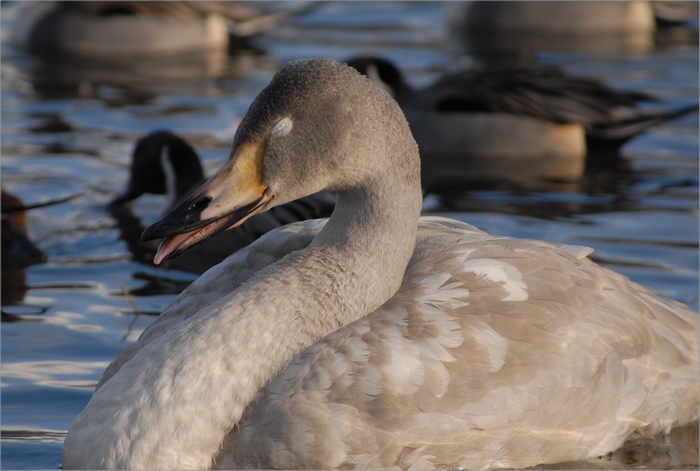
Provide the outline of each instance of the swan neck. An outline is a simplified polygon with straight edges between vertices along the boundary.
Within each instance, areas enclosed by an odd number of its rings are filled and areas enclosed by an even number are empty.
[[[146,345],[97,390],[69,431],[64,448],[64,468],[167,469],[210,468],[226,436],[240,420],[245,409],[253,400],[260,389],[297,354],[326,335],[375,310],[398,290],[406,267],[414,248],[420,202],[420,190],[391,189],[391,185],[369,185],[356,191],[341,192],[336,210],[322,231],[306,249],[294,252],[262,270],[236,291],[228,294]],[[174,309],[184,309],[176,303]]]

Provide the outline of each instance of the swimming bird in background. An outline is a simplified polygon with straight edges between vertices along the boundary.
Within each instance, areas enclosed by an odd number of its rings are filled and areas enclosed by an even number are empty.
[[[26,6],[13,25],[11,39],[16,46],[33,53],[54,53],[100,57],[107,55],[135,55],[140,56],[191,53],[200,51],[233,49],[231,37],[246,37],[280,24],[291,17],[314,8],[316,4],[309,2],[301,2],[270,12],[262,12],[248,3],[229,1],[118,1],[60,2],[39,2]]]
[[[632,434],[657,434],[698,418],[698,314],[588,260],[590,249],[489,235],[465,223],[440,217],[420,217],[422,199],[418,148],[400,107],[383,91],[353,69],[328,59],[297,60],[283,67],[251,105],[235,135],[229,160],[215,175],[184,202],[144,232],[145,240],[163,238],[155,262],[176,256],[208,237],[273,207],[322,190],[337,192],[337,206],[329,219],[294,223],[273,231],[205,273],[189,287],[107,369],[91,400],[69,429],[63,447],[63,469],[330,468],[513,468],[595,457],[619,448]]]
[[[116,220],[121,231],[121,237],[127,244],[130,251],[137,260],[150,263],[157,249],[157,244],[144,244],[139,237],[144,228],[131,212],[126,211],[125,204],[133,201],[145,194],[165,195],[166,199],[161,216],[169,211],[206,181],[203,168],[195,149],[181,137],[168,131],[161,130],[149,133],[138,140],[133,150],[129,180],[124,190],[109,203],[109,211]],[[215,238],[206,240],[196,248],[182,257],[166,262],[166,266],[196,273],[202,273],[223,260],[228,256],[273,229],[292,222],[330,216],[335,203],[335,197],[327,192],[320,192],[274,208],[272,211],[253,217],[245,223],[221,234]]]
[[[478,1],[444,2],[443,11],[451,46],[462,48],[473,60],[488,66],[501,65],[520,66],[537,63],[537,56],[542,53],[593,54],[627,54],[652,53],[664,44],[664,37],[682,35],[689,38],[697,36],[694,31],[698,16],[698,2],[676,1],[543,1]]]
[[[617,154],[623,144],[653,126],[697,110],[699,105],[693,104],[669,111],[643,112],[636,107],[638,102],[653,100],[650,95],[635,91],[617,91],[593,79],[572,77],[553,67],[462,71],[445,75],[428,87],[418,90],[410,86],[399,69],[389,60],[376,57],[356,57],[347,62],[386,89],[398,102],[405,113],[420,149],[422,160],[423,184],[427,189],[441,182],[462,177],[474,180],[502,176],[517,179],[529,176],[543,179],[574,180],[582,176],[587,159],[610,159]]]
[[[3,189],[1,193],[2,200],[1,204],[2,208],[2,259],[3,263],[17,267],[25,267],[36,263],[40,263],[46,261],[46,256],[30,239],[28,235],[28,227],[26,211],[35,207],[35,206],[26,207],[18,197],[7,192]]]
[[[27,211],[66,202],[79,196],[78,194],[39,203],[25,204],[16,196],[8,192],[3,187],[1,194],[2,251],[1,255],[2,273],[1,296],[3,305],[15,303],[23,300],[27,290],[25,268],[32,265],[46,262],[48,256],[29,238],[29,225],[27,219]]]
[[[29,228],[26,211],[51,206],[72,200],[80,196],[80,193],[39,203],[25,204],[16,196],[8,192],[3,188],[1,192],[2,250],[2,258],[3,264],[19,268],[24,268],[33,264],[45,262],[47,257],[31,240],[29,236]]]

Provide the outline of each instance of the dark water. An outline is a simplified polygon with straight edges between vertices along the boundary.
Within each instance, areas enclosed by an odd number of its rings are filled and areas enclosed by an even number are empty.
[[[32,211],[29,216],[31,236],[49,260],[11,274],[15,281],[25,277],[26,290],[15,291],[13,300],[4,299],[2,313],[2,467],[14,469],[59,468],[63,437],[72,420],[84,406],[103,370],[196,275],[134,262],[115,219],[104,206],[123,186],[133,141],[149,130],[167,128],[183,135],[196,145],[210,174],[227,155],[232,136],[250,101],[283,63],[293,59],[318,55],[341,59],[372,51],[397,61],[414,85],[428,84],[441,70],[471,63],[459,42],[447,35],[440,3],[327,3],[286,25],[251,39],[249,48],[218,61],[194,57],[129,64],[111,60],[97,66],[51,58],[38,61],[2,44],[2,185],[29,204],[81,193],[67,203]],[[629,142],[613,167],[589,169],[580,181],[527,187],[458,188],[426,198],[425,213],[445,213],[496,234],[591,246],[595,249],[593,258],[663,295],[698,307],[698,115],[693,114],[660,126]],[[537,55],[540,61],[559,65],[572,74],[600,78],[618,88],[640,90],[660,96],[660,107],[670,107],[698,101],[697,27],[692,26],[655,38],[655,44],[634,52],[590,53],[549,52]],[[697,426],[650,443],[634,443],[614,456],[568,466],[593,468],[698,467]],[[161,199],[150,196],[131,209],[142,220],[151,221],[159,214]],[[15,5],[2,5],[4,40],[12,25]]]

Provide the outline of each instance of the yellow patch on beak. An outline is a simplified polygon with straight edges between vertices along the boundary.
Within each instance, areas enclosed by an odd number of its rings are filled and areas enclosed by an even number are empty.
[[[202,219],[206,219],[219,217],[222,212],[228,212],[238,207],[244,206],[260,198],[267,191],[267,186],[262,183],[263,161],[266,141],[255,141],[242,144],[238,149],[218,171],[200,189],[195,192],[195,196],[201,196],[205,195],[211,198],[209,205],[202,213]]]
[[[252,193],[262,194],[267,187],[262,184],[263,159],[266,141],[253,141],[255,142],[246,143],[239,147],[237,151],[230,159],[231,164],[225,167],[231,176],[237,183],[238,190],[244,193],[254,192]]]

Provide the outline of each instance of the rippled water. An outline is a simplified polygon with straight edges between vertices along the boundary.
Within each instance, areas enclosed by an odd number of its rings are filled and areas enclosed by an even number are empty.
[[[426,84],[443,69],[471,63],[459,43],[446,33],[440,3],[326,3],[286,25],[252,39],[248,48],[219,62],[195,57],[124,65],[114,61],[99,66],[31,58],[2,44],[2,185],[28,204],[81,193],[70,202],[30,212],[29,221],[32,236],[49,261],[13,273],[14,280],[26,277],[26,288],[2,303],[2,462],[3,468],[59,468],[62,440],[69,425],[88,400],[106,364],[131,342],[195,275],[179,271],[162,269],[133,261],[116,220],[104,206],[124,185],[132,142],[148,130],[168,128],[190,139],[197,147],[210,173],[227,156],[232,136],[249,103],[280,65],[291,59],[321,55],[343,60],[366,51],[390,57],[406,70],[414,85]],[[594,259],[664,295],[698,307],[698,115],[692,114],[647,132],[624,146],[623,158],[611,168],[589,169],[580,182],[516,189],[499,187],[483,189],[458,188],[426,198],[425,213],[446,213],[493,233],[594,247]],[[548,53],[537,56],[541,61],[560,65],[571,74],[598,77],[619,88],[643,90],[661,97],[661,105],[670,107],[698,101],[698,53],[696,24],[690,30],[657,38],[657,46],[641,52],[600,54]],[[697,427],[654,443],[640,451],[638,443],[611,457],[577,466],[605,468],[682,466],[697,468]],[[159,212],[161,200],[152,196],[131,209],[141,220],[152,221]],[[2,5],[4,39],[12,25],[15,5]]]

